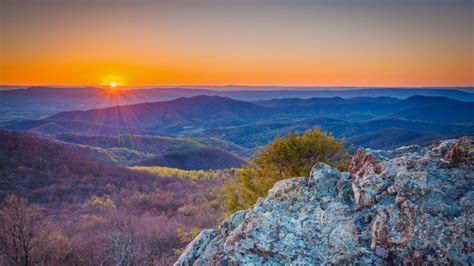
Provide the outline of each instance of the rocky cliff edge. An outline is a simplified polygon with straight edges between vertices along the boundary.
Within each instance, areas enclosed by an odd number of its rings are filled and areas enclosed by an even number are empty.
[[[384,264],[390,262],[401,264],[421,263],[426,264],[474,264],[473,226],[474,214],[474,156],[472,139],[462,138],[457,140],[442,141],[426,148],[409,146],[390,151],[358,150],[351,160],[350,172],[341,172],[323,163],[315,165],[309,177],[293,178],[276,183],[265,198],[260,199],[252,208],[236,212],[225,220],[217,229],[203,230],[187,247],[175,265],[241,265],[336,264]]]

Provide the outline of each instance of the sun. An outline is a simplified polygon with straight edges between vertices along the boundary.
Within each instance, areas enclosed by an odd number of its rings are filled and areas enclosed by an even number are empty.
[[[121,75],[113,74],[115,75],[107,75],[102,78],[101,83],[100,81],[101,86],[106,87],[111,90],[118,89],[118,88],[122,89],[125,83],[125,81]]]
[[[112,82],[109,83],[109,86],[112,88],[116,88],[117,86],[117,82],[112,81]]]

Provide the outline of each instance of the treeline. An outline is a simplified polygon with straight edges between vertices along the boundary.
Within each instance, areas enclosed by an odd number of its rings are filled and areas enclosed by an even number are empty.
[[[235,168],[219,170],[185,170],[174,168],[154,166],[146,167],[148,166],[137,166],[133,167],[129,167],[129,169],[148,172],[155,175],[165,177],[177,178],[185,180],[193,181],[206,180],[224,180],[234,176],[237,170]]]

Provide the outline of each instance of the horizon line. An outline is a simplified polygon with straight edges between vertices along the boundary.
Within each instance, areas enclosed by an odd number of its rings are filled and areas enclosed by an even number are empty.
[[[148,87],[163,88],[204,88],[215,87],[219,88],[232,87],[241,87],[272,88],[270,87],[279,88],[319,88],[338,88],[345,89],[343,88],[380,89],[413,89],[454,88],[474,88],[474,84],[470,85],[405,85],[401,86],[393,85],[369,85],[365,86],[357,85],[340,85],[342,86],[334,85],[259,85],[237,84],[215,85],[205,85],[207,84],[193,85],[186,84],[174,85],[158,84],[152,85],[120,85],[116,87],[126,89],[127,87],[136,88],[144,88]],[[0,84],[0,87],[54,87],[72,88],[73,87],[87,87],[100,88],[109,87],[109,85],[104,84],[102,85],[98,84],[94,85],[82,84]]]

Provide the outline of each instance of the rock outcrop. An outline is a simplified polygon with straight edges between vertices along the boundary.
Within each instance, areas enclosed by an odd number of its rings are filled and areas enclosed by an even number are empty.
[[[339,172],[330,166],[321,163],[314,166],[309,178],[293,178],[276,183],[265,198],[260,199],[251,209],[234,213],[216,229],[203,230],[189,245],[175,265],[235,265],[281,265],[294,264],[303,265],[326,264],[383,264],[387,263],[406,264],[474,264],[474,247],[473,240],[474,222],[474,155],[472,141],[468,139],[442,141],[424,149],[414,145],[390,151],[359,150],[352,159],[350,172]]]

